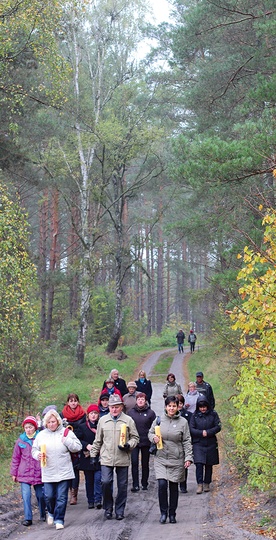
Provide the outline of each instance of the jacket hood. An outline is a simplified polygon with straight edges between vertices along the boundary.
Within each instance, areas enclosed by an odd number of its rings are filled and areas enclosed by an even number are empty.
[[[204,402],[207,406],[208,410],[210,410],[210,404],[207,398],[203,395],[199,395],[199,397],[197,399],[196,407],[196,411],[199,411],[199,403],[203,403]]]

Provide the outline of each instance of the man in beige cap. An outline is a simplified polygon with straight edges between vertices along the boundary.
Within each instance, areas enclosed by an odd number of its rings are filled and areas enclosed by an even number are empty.
[[[139,441],[139,436],[133,419],[123,412],[123,400],[117,395],[112,395],[109,399],[109,413],[100,418],[97,429],[96,436],[90,451],[92,465],[97,462],[97,457],[100,453],[103,502],[103,506],[106,519],[112,519],[113,511],[113,494],[112,489],[114,468],[116,469],[117,481],[117,495],[115,501],[115,513],[117,521],[124,519],[124,513],[127,497],[128,475],[128,470],[130,463],[130,454],[132,449],[135,448]]]
[[[137,386],[135,382],[131,381],[127,383],[127,385],[128,393],[123,396],[124,410],[124,411],[127,415],[128,413],[136,404]]]

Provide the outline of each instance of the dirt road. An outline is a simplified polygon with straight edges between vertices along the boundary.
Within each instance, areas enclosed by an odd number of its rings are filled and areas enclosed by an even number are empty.
[[[225,502],[222,497],[218,501],[220,512],[217,512],[216,503],[216,490],[214,484],[211,492],[196,496],[195,466],[190,467],[188,478],[188,494],[179,494],[179,504],[177,512],[177,524],[159,525],[159,511],[157,493],[157,486],[154,476],[153,463],[154,457],[151,458],[149,491],[140,491],[134,494],[129,490],[124,520],[119,522],[114,519],[110,522],[104,519],[103,510],[92,509],[88,511],[83,480],[81,484],[77,506],[68,506],[65,521],[65,529],[57,532],[55,528],[39,522],[37,514],[31,527],[27,529],[21,525],[17,525],[15,530],[9,535],[9,540],[38,540],[50,540],[58,537],[62,540],[135,540],[166,540],[170,537],[194,540],[204,539],[209,540],[260,540],[259,536],[243,530],[234,525],[233,516],[223,512]],[[184,381],[184,374],[183,363],[185,363],[187,351],[182,354],[175,354],[171,368],[184,391],[188,381]],[[162,413],[163,403],[162,395],[164,384],[155,384],[153,376],[153,393],[152,408],[158,414]],[[143,365],[148,377],[155,363],[164,350],[151,355]],[[7,531],[11,529],[11,524],[3,514],[0,518],[0,538],[7,538]],[[16,520],[19,524],[22,517],[17,516]],[[129,489],[132,484],[129,480]]]

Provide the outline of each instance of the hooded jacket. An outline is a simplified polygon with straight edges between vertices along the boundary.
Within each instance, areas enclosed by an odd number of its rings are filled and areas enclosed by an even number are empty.
[[[17,481],[33,485],[42,484],[41,474],[41,470],[40,463],[32,457],[32,447],[36,436],[38,435],[39,431],[37,431],[35,437],[31,439],[28,438],[25,432],[21,434],[15,444],[13,452],[11,465],[10,472],[11,475],[16,477]]]
[[[206,397],[200,395],[197,401],[196,411],[194,412],[190,421],[190,430],[192,438],[194,457],[194,462],[212,465],[219,464],[219,459],[218,446],[216,434],[221,431],[221,423],[217,412],[212,409]],[[209,407],[205,413],[201,412],[198,404],[203,402]],[[204,438],[203,434],[204,429],[208,434]]]

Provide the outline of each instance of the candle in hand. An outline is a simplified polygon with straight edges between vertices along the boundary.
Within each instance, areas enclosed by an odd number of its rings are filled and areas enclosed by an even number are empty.
[[[120,440],[119,444],[120,446],[124,446],[126,443],[126,424],[122,424],[120,434]]]
[[[155,435],[159,437],[159,442],[157,444],[157,449],[159,450],[163,448],[163,444],[161,435],[161,431],[160,426],[155,426]]]
[[[45,444],[41,444],[41,467],[45,467],[46,465],[46,446]]]

